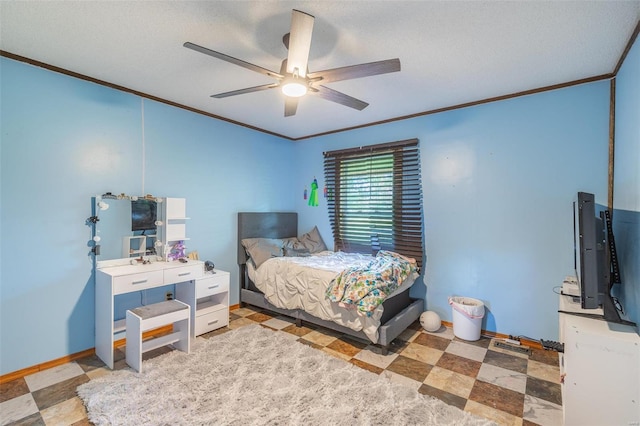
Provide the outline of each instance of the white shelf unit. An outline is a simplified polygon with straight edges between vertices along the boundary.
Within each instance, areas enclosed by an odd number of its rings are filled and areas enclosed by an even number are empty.
[[[122,257],[125,258],[133,256],[134,257],[140,256],[145,254],[146,248],[146,236],[123,236]]]
[[[197,307],[191,311],[192,319],[192,337],[206,333],[228,325],[229,321],[229,295],[230,275],[228,271],[216,270],[215,273],[207,272],[202,276],[195,280],[195,286],[181,287],[176,289],[176,299]]]
[[[122,256],[123,258],[144,256],[148,254],[147,251],[149,246],[155,242],[156,235],[136,235],[132,236],[127,236],[123,237],[122,252]],[[146,242],[151,239],[150,243]]]
[[[167,243],[187,240],[186,233],[186,221],[189,219],[186,215],[186,199],[182,198],[166,198],[163,203],[164,221],[164,225],[165,233],[164,242]]]

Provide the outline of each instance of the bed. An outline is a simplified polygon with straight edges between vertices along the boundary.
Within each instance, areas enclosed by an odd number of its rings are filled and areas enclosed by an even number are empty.
[[[289,272],[283,264],[284,259],[262,259],[256,269],[256,262],[248,256],[246,246],[251,239],[260,240],[297,240],[298,232],[298,222],[297,213],[285,212],[239,212],[238,217],[238,259],[240,283],[239,306],[251,305],[293,318],[300,327],[304,321],[362,339],[381,348],[381,353],[386,354],[392,341],[419,318],[424,309],[423,299],[412,299],[409,295],[410,288],[418,274],[408,279],[383,301],[382,305],[366,315],[333,303],[318,310],[309,306],[309,300],[316,302],[321,298],[312,293],[298,293],[299,298],[306,298],[306,305],[292,308],[285,292],[274,297],[278,290],[261,281],[266,277],[283,284],[288,278],[282,274],[290,273],[294,280],[302,276],[302,269],[298,272]],[[320,261],[330,262],[331,266],[314,268],[314,276],[330,274],[336,275],[333,258],[327,258]],[[352,261],[351,254],[334,254],[330,252],[315,253],[320,256],[342,256],[346,262]],[[305,269],[306,254],[295,258],[298,267]],[[314,279],[309,279],[312,288]]]

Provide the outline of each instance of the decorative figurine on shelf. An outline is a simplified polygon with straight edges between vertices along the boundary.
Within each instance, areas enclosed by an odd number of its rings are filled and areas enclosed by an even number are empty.
[[[318,200],[318,183],[315,177],[311,184],[311,191],[308,203],[309,206],[317,206],[319,205]]]
[[[172,247],[170,251],[167,256],[167,261],[171,261],[180,259],[186,257],[185,252],[186,248],[184,245],[183,241],[180,241],[175,244]]]

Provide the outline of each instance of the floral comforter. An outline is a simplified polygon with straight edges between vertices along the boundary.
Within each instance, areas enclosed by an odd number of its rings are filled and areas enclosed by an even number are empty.
[[[339,303],[343,307],[351,308],[355,307],[360,315],[371,316],[375,309],[409,277],[418,270],[414,260],[390,251],[381,250],[368,265],[351,267],[341,272],[331,283],[327,290],[326,295],[329,300]]]

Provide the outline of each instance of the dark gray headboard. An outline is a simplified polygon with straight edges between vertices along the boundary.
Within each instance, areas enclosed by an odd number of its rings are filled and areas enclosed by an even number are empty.
[[[291,212],[238,212],[238,265],[245,265],[247,258],[246,253],[241,243],[242,239],[249,238],[277,238],[298,237],[298,222],[297,213]]]

